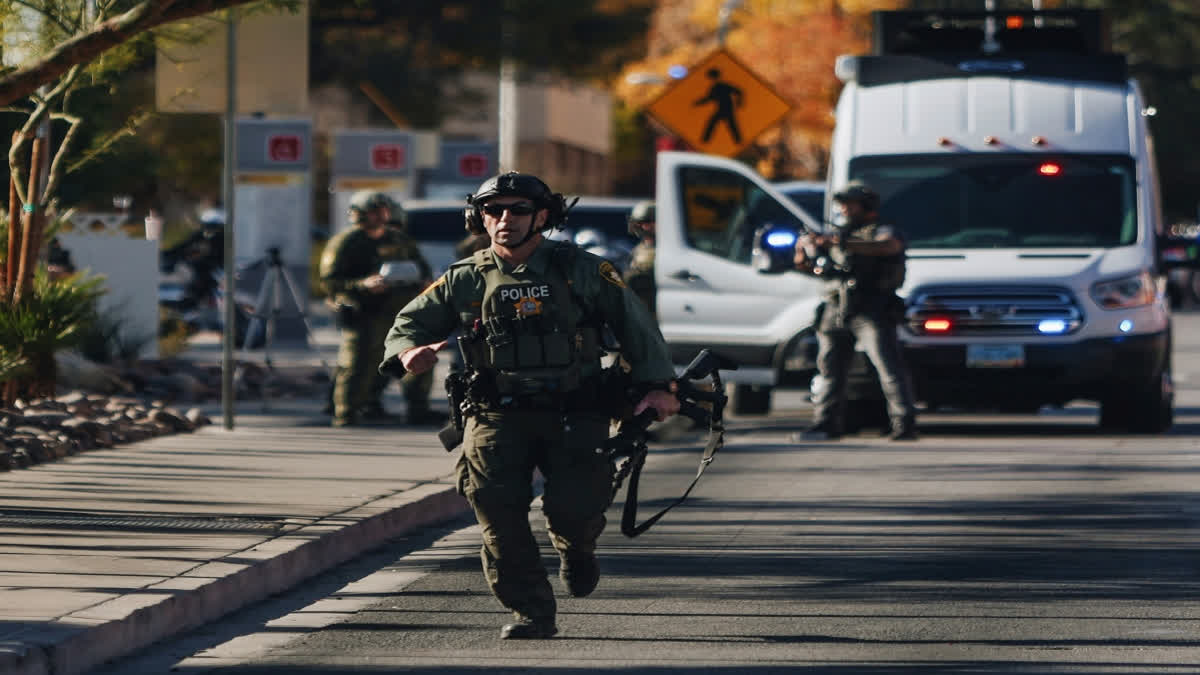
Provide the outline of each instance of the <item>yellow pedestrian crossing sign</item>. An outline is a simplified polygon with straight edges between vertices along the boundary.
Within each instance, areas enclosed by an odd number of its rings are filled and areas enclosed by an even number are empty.
[[[698,151],[732,157],[740,153],[761,133],[779,121],[790,110],[790,105],[774,92],[764,81],[722,49],[718,49],[693,68],[648,106],[647,111],[660,122]]]

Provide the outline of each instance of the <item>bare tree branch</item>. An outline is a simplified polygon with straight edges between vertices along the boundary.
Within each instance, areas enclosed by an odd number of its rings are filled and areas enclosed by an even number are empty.
[[[81,125],[82,118],[57,112],[51,118],[64,120],[68,122],[70,126],[64,135],[51,162],[48,174],[47,183],[43,192],[43,202],[40,206],[45,207],[55,196],[60,182],[64,173],[63,165]]]
[[[258,0],[144,0],[122,14],[97,24],[86,32],[62,42],[41,58],[0,77],[0,107],[31,95],[42,85],[54,80],[76,65],[90,62],[106,51],[123,43],[143,32],[168,23],[212,12],[248,4]]]

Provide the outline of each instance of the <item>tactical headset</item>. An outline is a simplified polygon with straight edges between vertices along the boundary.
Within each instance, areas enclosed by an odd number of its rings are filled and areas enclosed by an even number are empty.
[[[483,183],[474,194],[467,197],[468,206],[464,210],[465,228],[469,233],[478,235],[486,232],[483,222],[482,206],[488,199],[498,196],[511,196],[522,197],[533,201],[536,208],[548,210],[548,216],[541,230],[549,230],[561,226],[566,222],[567,214],[574,202],[569,207],[564,196],[559,193],[553,193],[543,181],[533,175],[516,172],[508,172],[490,178]]]

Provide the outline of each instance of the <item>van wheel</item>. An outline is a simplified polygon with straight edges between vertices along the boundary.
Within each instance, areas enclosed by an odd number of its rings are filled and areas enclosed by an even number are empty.
[[[764,415],[769,414],[772,388],[768,386],[739,384],[734,386],[730,394],[728,405],[732,413],[739,415]]]
[[[1101,401],[1100,428],[1108,430],[1121,430],[1141,434],[1152,434],[1163,433],[1170,429],[1173,424],[1174,410],[1174,396],[1173,383],[1169,371],[1164,370],[1155,378],[1142,387],[1123,395],[1107,398]]]

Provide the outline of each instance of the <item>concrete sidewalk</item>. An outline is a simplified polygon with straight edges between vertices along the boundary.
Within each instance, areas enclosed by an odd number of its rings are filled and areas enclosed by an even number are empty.
[[[330,429],[320,400],[273,401],[266,413],[257,402],[239,401],[235,430],[225,431],[217,414],[213,425],[197,431],[84,454],[0,476],[0,673],[72,675],[210,621],[281,591],[410,530],[456,517],[469,509],[452,482],[453,459],[439,445],[433,429],[381,428]]]

